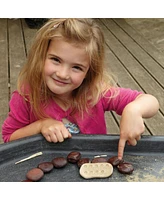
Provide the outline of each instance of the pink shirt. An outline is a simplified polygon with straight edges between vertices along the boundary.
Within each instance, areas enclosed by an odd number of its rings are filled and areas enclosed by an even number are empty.
[[[123,110],[125,106],[136,98],[141,92],[134,90],[122,88],[119,88],[119,94],[114,98],[105,98],[111,96],[110,90],[106,93],[105,97],[102,97],[99,101],[94,107],[89,110],[89,114],[85,113],[83,119],[76,114],[74,117],[70,115],[71,111],[69,108],[67,111],[62,110],[54,101],[51,101],[49,105],[45,111],[50,117],[60,121],[64,118],[67,118],[71,122],[77,124],[82,134],[106,134],[107,132],[105,119],[104,115],[105,111],[114,111],[121,116]],[[30,102],[24,100],[24,98],[17,92],[19,91],[14,91],[11,98],[9,106],[10,106],[10,111],[7,118],[2,126],[2,137],[4,142],[8,142],[12,133],[16,130],[21,128],[29,124],[38,120],[34,115],[30,106]]]

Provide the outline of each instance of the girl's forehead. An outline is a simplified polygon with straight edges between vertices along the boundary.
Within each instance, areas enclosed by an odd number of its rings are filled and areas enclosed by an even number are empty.
[[[64,38],[53,38],[50,42],[49,46],[49,50],[52,49],[57,49],[55,50],[66,48],[68,48],[80,50],[88,55],[87,49],[87,45],[83,43],[72,41],[69,40]]]
[[[87,44],[83,42],[78,41],[68,38],[64,38],[66,37],[58,36],[60,37],[55,37],[50,40],[53,42],[57,42],[55,43],[59,42],[63,42],[70,43],[68,44],[81,48],[85,48],[83,47],[87,46]]]
[[[76,43],[61,39],[62,38],[56,38],[52,40],[51,40],[48,51],[48,53],[53,54],[55,54],[60,57],[60,56],[65,57],[69,57],[74,59],[75,61],[76,59],[81,61],[85,60],[85,62],[89,63],[89,57],[87,52],[86,51],[86,46],[83,44],[76,44]]]

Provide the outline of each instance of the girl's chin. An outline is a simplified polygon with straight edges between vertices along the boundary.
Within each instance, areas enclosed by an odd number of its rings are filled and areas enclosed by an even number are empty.
[[[70,98],[71,94],[72,93],[63,93],[55,91],[50,90],[54,93],[54,94],[56,97],[60,97],[61,99],[61,97],[66,98]]]

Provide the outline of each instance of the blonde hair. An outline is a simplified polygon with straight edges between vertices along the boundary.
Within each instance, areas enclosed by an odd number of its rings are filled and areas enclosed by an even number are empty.
[[[103,34],[99,26],[91,19],[77,19],[69,18],[67,19],[50,19],[37,33],[32,46],[28,54],[28,57],[24,67],[22,69],[18,78],[18,90],[25,98],[27,94],[32,107],[35,114],[38,118],[42,118],[47,117],[44,111],[43,104],[45,107],[48,103],[49,99],[53,98],[54,94],[49,90],[45,82],[44,72],[44,68],[47,51],[49,47],[50,41],[55,37],[61,37],[67,41],[71,42],[75,44],[84,44],[90,61],[90,66],[88,71],[86,77],[80,87],[74,90],[72,94],[72,109],[81,113],[84,111],[88,111],[88,108],[94,106],[99,100],[101,96],[105,94],[105,92],[113,86],[114,82],[111,75],[107,74],[105,70],[104,64],[105,56],[104,47],[105,43]]]

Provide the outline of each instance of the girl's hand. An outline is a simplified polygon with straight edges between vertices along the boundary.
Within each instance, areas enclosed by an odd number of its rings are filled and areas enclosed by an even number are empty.
[[[155,115],[157,112],[159,108],[159,103],[157,99],[153,96],[148,94],[141,94],[132,102],[127,105],[124,109],[123,111],[121,120],[120,125],[120,137],[118,149],[118,158],[122,160],[125,144],[127,140],[128,144],[135,146],[136,145],[138,140],[141,138],[141,134],[144,132],[145,128],[143,120],[143,118],[149,118]]]
[[[47,119],[41,120],[41,127],[40,129],[42,134],[48,142],[54,142],[54,143],[58,142],[62,142],[67,138],[71,138],[72,136],[66,128],[62,122],[49,118]]]
[[[145,129],[145,128],[143,119],[140,113],[136,110],[129,104],[124,110],[122,114],[120,125],[120,138],[118,148],[118,158],[122,160],[124,149],[126,142],[130,145],[134,146],[136,145],[138,140],[140,140],[142,132],[143,133]]]

